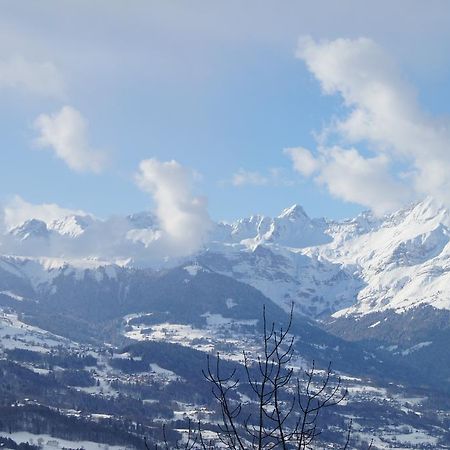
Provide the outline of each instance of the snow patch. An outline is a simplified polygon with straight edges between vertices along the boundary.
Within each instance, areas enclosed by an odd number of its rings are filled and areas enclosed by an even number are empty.
[[[184,269],[184,270],[189,273],[189,275],[193,276],[193,277],[197,275],[200,271],[205,271],[205,270],[202,266],[196,264],[194,265],[185,266]]]
[[[231,309],[238,305],[237,304],[232,298],[227,298],[226,301],[226,305],[228,309]]]

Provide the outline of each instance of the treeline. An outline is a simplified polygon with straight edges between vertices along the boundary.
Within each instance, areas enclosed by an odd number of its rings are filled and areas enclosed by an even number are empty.
[[[33,363],[46,368],[51,369],[55,366],[67,369],[82,369],[86,367],[97,366],[97,359],[90,355],[78,354],[71,352],[60,350],[56,353],[55,351],[48,353],[39,352],[18,348],[4,350],[10,360]]]
[[[132,446],[138,449],[145,448],[141,436],[145,435],[152,438],[153,429],[130,420],[121,419],[105,420],[100,423],[88,420],[82,417],[68,416],[41,405],[25,405],[20,407],[16,406],[0,407],[0,430],[10,433],[24,431],[34,434],[47,434],[62,439],[76,441],[91,441],[114,445]]]
[[[7,449],[16,450],[39,450],[42,448],[41,447],[33,445],[26,443],[17,443],[13,440],[9,438],[0,436],[0,447]]]

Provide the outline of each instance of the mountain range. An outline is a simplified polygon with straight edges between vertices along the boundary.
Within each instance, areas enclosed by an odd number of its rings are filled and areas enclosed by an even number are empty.
[[[426,305],[441,310],[450,310],[449,266],[450,256],[450,212],[429,198],[422,202],[384,217],[377,217],[367,211],[352,219],[339,221],[309,218],[300,205],[293,205],[274,218],[258,215],[228,223],[217,223],[201,249],[194,255],[184,258],[156,260],[148,244],[158,237],[158,222],[151,213],[142,213],[102,220],[89,216],[71,216],[46,223],[41,220],[31,219],[7,231],[1,239],[0,253],[4,264],[14,265],[19,262],[24,276],[29,276],[39,284],[59,272],[67,271],[67,265],[77,271],[87,268],[109,268],[112,272],[118,267],[159,269],[177,265],[192,260],[253,286],[282,307],[288,307],[292,301],[301,313],[314,318],[332,315],[337,318],[350,315],[359,316],[388,310],[400,313]],[[34,274],[26,275],[30,269]]]
[[[126,422],[140,423],[159,413],[177,418],[175,402],[168,408],[167,399],[189,405],[188,390],[197,408],[212,408],[200,381],[203,356],[219,351],[228,362],[241,363],[242,349],[257,351],[263,304],[270,319],[277,323],[287,323],[290,309],[294,304],[294,323],[292,332],[296,340],[296,370],[314,360],[322,368],[330,361],[354,391],[347,412],[339,413],[327,424],[324,443],[343,436],[345,417],[354,417],[359,443],[379,432],[388,438],[375,438],[378,448],[430,448],[445,448],[449,441],[450,393],[450,286],[447,280],[450,263],[450,212],[431,198],[381,218],[367,211],[350,220],[310,219],[300,205],[291,206],[274,218],[258,215],[232,222],[214,224],[208,238],[196,253],[182,258],[156,258],[150,245],[160,234],[156,217],[147,212],[104,220],[88,215],[74,215],[48,223],[34,218],[5,231],[0,240],[0,319],[1,366],[0,392],[7,400],[5,414],[16,414],[10,405],[20,403],[34,419],[17,418],[10,426],[17,432],[37,433],[43,427],[35,406],[59,410],[61,424],[79,410],[78,419],[92,423],[92,413],[120,417],[120,436],[108,441],[100,431],[71,435],[63,425],[46,435],[121,445],[131,432],[132,448],[140,448],[136,435],[153,434],[151,426],[138,432]],[[401,427],[405,435],[403,441],[395,441]],[[137,397],[148,406],[138,408]],[[379,419],[381,409],[388,419]]]

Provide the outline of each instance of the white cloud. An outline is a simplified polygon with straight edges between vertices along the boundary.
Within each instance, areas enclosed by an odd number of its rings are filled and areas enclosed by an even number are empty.
[[[305,148],[301,147],[295,148],[289,148],[284,150],[284,153],[290,157],[293,163],[294,169],[298,172],[305,176],[310,176],[319,169],[320,165],[319,161],[317,161],[309,150]]]
[[[42,114],[35,120],[34,127],[40,134],[35,143],[40,147],[51,149],[57,157],[61,159],[73,170],[79,172],[91,172],[98,173],[102,171],[107,163],[106,153],[91,147],[88,137],[88,124],[86,120],[79,111],[70,106],[65,106],[58,112],[50,115]]]
[[[206,199],[194,196],[192,192],[192,182],[193,174],[175,161],[161,162],[155,159],[148,159],[141,162],[136,177],[136,182],[142,190],[151,194],[156,205],[156,214],[159,221],[162,233],[161,238],[161,244],[167,247],[166,251],[176,255],[188,254],[197,250],[201,245],[211,227],[211,222],[207,210]]]
[[[62,75],[54,64],[50,62],[35,62],[29,61],[20,56],[16,56],[11,58],[0,61],[0,88],[14,88],[22,90],[32,94],[59,99],[65,97],[65,86]]]
[[[254,171],[249,171],[241,168],[234,174],[233,174],[231,182],[233,186],[239,187],[247,185],[260,186],[266,185],[269,181],[267,177],[264,176],[258,172]]]
[[[70,215],[87,215],[87,213],[81,210],[74,210],[61,207],[54,203],[34,204],[28,202],[19,196],[15,196],[8,202],[4,206],[2,213],[4,222],[8,230],[19,225],[30,219],[37,219],[49,223],[57,219],[61,219]]]
[[[389,172],[389,159],[385,154],[365,159],[355,148],[345,149],[335,146],[322,149],[318,156],[314,157],[310,151],[305,149],[290,149],[286,152],[291,158],[295,170],[304,176],[311,176],[315,174],[314,180],[318,183],[325,185],[332,195],[345,201],[356,203],[371,208],[376,214],[380,215],[402,206],[405,200],[409,198],[410,193],[403,181],[394,179]]]
[[[340,94],[349,112],[344,118],[335,118],[331,126],[324,130],[324,141],[320,149],[322,164],[319,179],[328,186],[331,192],[346,200],[354,201],[379,210],[379,205],[386,204],[384,182],[397,190],[390,193],[393,206],[417,196],[431,195],[450,205],[450,122],[429,118],[419,107],[414,90],[402,76],[396,65],[382,49],[370,39],[362,38],[317,42],[309,38],[301,38],[297,50],[297,57],[305,61],[308,68],[321,84],[324,94]],[[339,164],[344,154],[336,154],[332,141],[336,138],[349,144],[368,143],[375,156],[364,161],[354,150],[345,154],[348,162],[356,166]],[[369,172],[372,187],[364,190],[366,198],[358,194],[349,195],[355,174]],[[326,178],[336,176],[336,171],[329,168],[337,165],[343,174],[339,186],[331,179]],[[402,179],[401,173],[391,175],[394,166],[409,174],[407,180]],[[309,169],[300,170],[297,164],[296,169],[307,176]],[[344,186],[347,174],[348,187]],[[379,171],[378,178],[374,172]]]
[[[326,184],[331,194],[346,201],[357,203],[371,208],[376,214],[380,215],[400,207],[409,194],[408,189],[402,184],[391,177],[389,173],[389,160],[384,154],[371,158],[364,158],[356,149],[342,149],[337,146],[328,151],[327,158],[323,161],[320,172],[316,179],[320,183]]]

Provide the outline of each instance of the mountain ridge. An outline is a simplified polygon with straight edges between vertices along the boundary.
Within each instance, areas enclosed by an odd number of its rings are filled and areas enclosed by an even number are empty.
[[[3,235],[1,251],[3,261],[20,261],[21,272],[27,272],[36,284],[47,282],[58,268],[71,267],[77,271],[104,267],[157,268],[173,267],[193,258],[209,266],[215,271],[252,285],[285,309],[294,301],[299,312],[316,318],[326,316],[361,315],[388,310],[400,312],[422,305],[450,310],[450,233],[450,212],[429,197],[423,201],[383,217],[377,217],[369,212],[363,212],[354,218],[340,221],[309,218],[301,206],[294,205],[284,210],[274,218],[258,215],[238,220],[230,224],[217,223],[203,247],[194,256],[154,261],[149,243],[158,238],[157,219],[150,213],[145,212],[101,221],[91,216],[72,216],[47,224],[42,221],[30,220]],[[85,246],[92,250],[88,256],[81,251]],[[60,248],[60,254],[50,253],[56,248]]]

